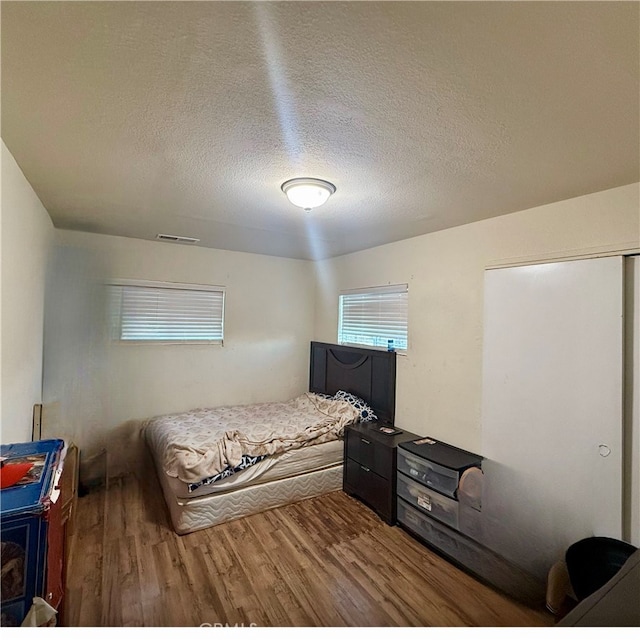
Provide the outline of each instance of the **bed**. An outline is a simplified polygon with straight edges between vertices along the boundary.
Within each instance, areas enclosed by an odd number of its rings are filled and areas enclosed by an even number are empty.
[[[198,409],[181,413],[153,417],[143,423],[143,434],[154,462],[174,530],[181,535],[286,504],[337,490],[342,487],[344,427],[354,422],[375,419],[393,426],[395,411],[396,353],[317,342],[311,342],[308,391],[287,401]]]

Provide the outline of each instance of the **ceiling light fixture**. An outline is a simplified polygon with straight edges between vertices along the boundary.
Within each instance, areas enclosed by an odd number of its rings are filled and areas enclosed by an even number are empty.
[[[336,191],[336,187],[332,184],[324,180],[313,178],[297,178],[286,181],[282,184],[281,188],[291,203],[308,211],[325,203],[330,196]]]

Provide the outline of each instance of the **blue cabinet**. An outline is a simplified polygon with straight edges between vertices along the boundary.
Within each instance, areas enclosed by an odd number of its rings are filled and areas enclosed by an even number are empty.
[[[49,526],[55,487],[61,468],[62,453],[65,445],[63,440],[55,439],[27,443],[0,445],[0,452],[5,464],[21,461],[33,462],[33,466],[25,478],[16,485],[0,490],[0,509],[1,531],[0,535],[2,576],[1,591],[1,626],[19,626],[28,612],[34,596],[45,597],[47,574]]]

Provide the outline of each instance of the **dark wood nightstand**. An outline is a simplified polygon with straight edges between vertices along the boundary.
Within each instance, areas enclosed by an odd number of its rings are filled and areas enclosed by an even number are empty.
[[[344,446],[344,463],[343,488],[344,492],[361,500],[374,510],[388,525],[396,524],[396,448],[398,444],[421,437],[404,429],[399,435],[387,435],[377,430],[380,424],[375,422],[351,424],[345,429]]]

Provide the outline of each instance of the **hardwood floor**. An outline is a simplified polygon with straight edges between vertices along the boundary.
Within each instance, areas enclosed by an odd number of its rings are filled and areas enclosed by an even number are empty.
[[[71,541],[65,614],[66,626],[196,626],[203,625],[304,627],[327,626],[551,626],[555,620],[546,610],[535,611],[513,601],[478,582],[423,546],[400,528],[387,525],[362,504],[339,491],[183,536],[173,533],[157,479],[152,471],[140,482],[134,475],[110,481],[107,487],[79,499],[75,533]]]

